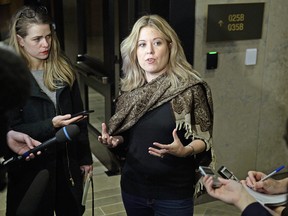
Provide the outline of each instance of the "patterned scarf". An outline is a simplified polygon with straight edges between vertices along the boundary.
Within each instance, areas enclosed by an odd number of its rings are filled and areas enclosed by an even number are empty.
[[[114,135],[122,133],[130,128],[146,113],[156,108],[169,101],[171,101],[176,121],[176,125],[179,130],[183,126],[186,130],[186,138],[192,136],[193,128],[200,127],[202,132],[212,134],[213,116],[213,110],[212,95],[209,87],[204,81],[195,78],[188,83],[183,83],[176,89],[172,89],[171,84],[167,75],[163,74],[145,85],[130,92],[125,92],[118,97],[115,115],[112,116],[109,122],[109,134]],[[206,103],[206,106],[199,106],[204,107],[208,110],[195,110],[191,108],[192,103]],[[196,115],[190,111],[198,112],[196,122],[191,122],[191,115]],[[198,88],[202,88],[206,95],[200,94],[199,96],[198,91],[194,92]]]

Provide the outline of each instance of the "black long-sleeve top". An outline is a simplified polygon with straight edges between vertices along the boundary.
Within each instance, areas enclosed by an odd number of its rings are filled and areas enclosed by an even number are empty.
[[[165,103],[165,104],[147,113],[130,129],[125,134],[124,143],[128,145],[128,152],[126,156],[126,160],[122,172],[121,184],[122,190],[127,193],[147,198],[162,199],[181,199],[191,197],[193,197],[195,180],[195,169],[196,167],[193,155],[184,158],[173,156],[168,154],[161,158],[148,154],[148,148],[153,146],[153,142],[158,142],[162,144],[169,144],[173,142],[172,131],[175,129],[176,125],[171,105],[170,103]],[[185,146],[193,140],[188,140],[184,138],[184,130],[183,130],[177,132],[180,139]]]

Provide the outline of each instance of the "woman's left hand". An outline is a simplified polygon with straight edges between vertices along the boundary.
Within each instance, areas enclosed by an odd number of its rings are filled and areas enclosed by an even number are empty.
[[[82,116],[82,115],[74,117],[75,118],[71,118],[71,114],[68,114],[64,115],[59,115],[55,116],[52,120],[53,127],[56,128],[62,127],[72,124],[72,123],[80,121],[87,117],[88,116]]]
[[[174,141],[170,144],[161,144],[157,142],[154,142],[153,145],[157,148],[151,147],[149,147],[149,154],[163,158],[165,154],[170,154],[179,157],[186,157],[189,150],[182,144],[177,134],[177,130],[175,128],[172,133],[172,134]]]
[[[91,165],[83,165],[81,166],[80,167],[80,168],[82,172],[87,174],[88,173],[93,171],[93,166]]]

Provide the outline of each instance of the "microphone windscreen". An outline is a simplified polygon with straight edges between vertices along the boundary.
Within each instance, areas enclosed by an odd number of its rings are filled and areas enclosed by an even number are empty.
[[[48,170],[44,169],[39,172],[36,176],[28,189],[19,206],[16,213],[17,216],[31,216],[35,215],[36,211],[44,193],[49,180],[49,174]]]
[[[9,110],[13,109],[19,106],[23,106],[28,98],[30,94],[30,86],[31,86],[29,73],[30,75],[31,73],[25,61],[15,52],[7,46],[0,43],[0,102],[1,100],[0,108],[1,116],[5,112]]]
[[[60,129],[56,134],[56,138],[57,142],[61,143],[62,142],[66,142],[64,141],[70,140],[70,141],[80,133],[80,130],[78,126],[74,124],[70,124],[72,125],[68,125]]]

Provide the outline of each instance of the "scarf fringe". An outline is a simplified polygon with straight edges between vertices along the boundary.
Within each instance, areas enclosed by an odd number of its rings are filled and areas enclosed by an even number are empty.
[[[176,120],[176,129],[178,130],[185,129],[186,133],[185,131],[184,137],[187,139],[190,139],[188,138],[193,137],[192,128],[191,124],[184,121],[178,120]]]
[[[186,132],[184,136],[187,139],[191,137],[193,138],[193,140],[198,138],[197,136],[193,135],[192,127],[191,124],[188,123],[182,120],[176,120],[176,129],[178,130],[185,129]],[[199,197],[203,194],[207,194],[206,189],[202,181],[202,178],[201,178],[196,182],[195,186],[194,199],[198,198]],[[206,146],[206,151],[210,149],[211,149],[211,162],[209,166],[214,170],[215,170],[216,160],[215,154],[213,149],[210,143],[206,143],[206,141],[202,139],[205,142]],[[197,170],[196,171],[197,173]]]

